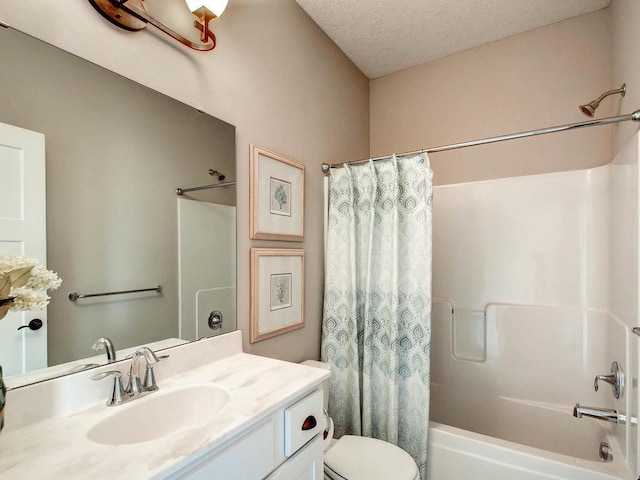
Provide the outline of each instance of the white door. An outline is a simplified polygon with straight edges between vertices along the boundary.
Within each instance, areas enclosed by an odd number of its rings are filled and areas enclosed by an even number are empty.
[[[37,259],[44,267],[46,264],[46,197],[45,174],[45,138],[43,134],[0,123],[0,255],[24,255]],[[0,362],[6,377],[47,366],[47,315],[46,311],[10,313],[0,321]],[[17,329],[35,318],[41,319],[44,324],[39,330]]]

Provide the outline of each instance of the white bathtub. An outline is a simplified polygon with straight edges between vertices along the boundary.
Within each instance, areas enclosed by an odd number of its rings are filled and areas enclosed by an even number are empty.
[[[584,350],[580,341],[570,342],[560,338],[563,331],[572,331],[578,339],[586,338],[583,331],[595,336],[604,335],[603,329],[610,324],[609,317],[592,312],[583,318],[579,309],[556,309],[532,307],[488,306],[486,318],[487,359],[481,362],[459,360],[452,355],[452,307],[442,303],[434,305],[434,342],[432,349],[432,370],[430,416],[432,422],[429,460],[430,480],[517,480],[582,479],[589,480],[636,480],[630,471],[635,461],[630,457],[636,428],[613,424],[587,418],[577,419],[572,416],[573,403],[630,411],[629,394],[619,401],[613,401],[608,389],[593,392],[593,373],[602,370],[600,366],[583,365],[580,358]],[[613,455],[612,462],[603,462],[599,457],[600,442],[608,443]],[[526,349],[521,340],[539,339]],[[553,331],[556,335],[549,337],[545,332]]]
[[[504,397],[494,397],[477,392],[462,394],[432,384],[432,397],[429,464],[430,480],[515,480],[582,479],[589,480],[636,479],[628,470],[625,447],[619,444],[614,434],[616,425],[589,418],[576,419],[572,415],[572,405],[551,404]],[[613,459],[605,463],[598,455],[601,441],[609,444]]]
[[[611,434],[604,437],[614,452],[613,461],[605,462],[597,458],[597,447],[593,459],[586,459],[521,444],[473,432],[441,423],[431,422],[429,432],[429,447],[428,480],[557,480],[564,479],[587,480],[627,480],[636,478],[628,471],[624,458],[614,438]],[[598,428],[591,428],[594,424],[585,422],[586,430],[584,441],[580,441],[574,430],[570,432],[571,439],[547,436],[552,445],[564,444],[568,450],[587,451],[586,446],[590,448],[593,440],[601,438]]]
[[[519,444],[439,423],[431,422],[429,430],[429,451],[428,476],[429,480],[562,480],[570,479],[581,480],[626,480],[635,478],[627,469],[623,458],[619,456],[609,463],[596,460],[586,460]],[[611,437],[612,447],[616,451],[615,440]]]

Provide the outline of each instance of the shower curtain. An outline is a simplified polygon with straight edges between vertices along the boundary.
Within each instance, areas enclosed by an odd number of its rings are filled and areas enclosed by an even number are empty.
[[[337,436],[352,434],[377,438],[396,444],[412,455],[419,467],[422,478],[426,478],[429,401],[431,316],[432,173],[426,154],[403,158],[397,157],[332,170],[329,182],[329,203],[324,310],[322,333],[322,360],[331,365],[329,412],[335,423]]]

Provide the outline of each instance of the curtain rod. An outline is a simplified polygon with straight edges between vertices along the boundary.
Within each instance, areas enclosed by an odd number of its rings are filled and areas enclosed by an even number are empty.
[[[236,181],[228,181],[230,182],[225,182],[197,187],[187,188],[184,189],[180,187],[176,189],[176,195],[181,196],[190,192],[203,190],[216,188],[229,186],[236,185]]]
[[[434,153],[475,146],[528,137],[572,130],[587,127],[604,125],[629,121],[640,122],[640,110],[637,110],[630,114],[599,119],[534,130],[481,139],[459,143],[446,145],[397,154],[400,156],[424,153]],[[347,163],[351,165],[358,164],[389,158],[391,156],[387,155],[386,156],[364,159],[342,163],[332,164],[322,163],[322,171],[328,175],[330,168],[341,168]]]

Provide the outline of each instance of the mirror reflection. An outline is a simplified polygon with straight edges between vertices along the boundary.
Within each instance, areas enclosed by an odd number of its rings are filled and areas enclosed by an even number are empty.
[[[235,127],[70,54],[11,29],[0,29],[0,85],[0,122],[4,125],[0,135],[0,255],[28,255],[59,274],[63,286],[52,292],[48,310],[11,313],[0,321],[0,362],[11,387],[107,361],[106,351],[91,348],[101,338],[109,338],[120,356],[137,346],[151,344],[156,349],[235,329],[236,222],[235,155]],[[38,198],[46,214],[46,227],[16,230],[15,219],[38,218]],[[42,160],[36,160],[38,149],[22,138],[44,138]],[[135,293],[69,299],[69,294],[87,295],[145,289]],[[43,326],[36,330],[22,328],[34,319],[42,319]],[[40,161],[46,174],[42,180],[31,165]],[[175,193],[178,186],[187,192],[180,196]],[[189,190],[203,185],[214,188]],[[40,369],[50,367],[42,376]]]

